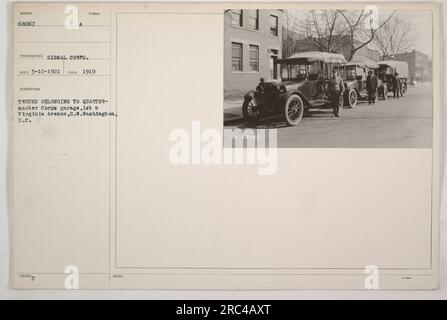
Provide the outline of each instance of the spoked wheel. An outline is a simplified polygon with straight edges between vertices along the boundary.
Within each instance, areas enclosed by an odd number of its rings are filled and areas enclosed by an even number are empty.
[[[245,120],[253,123],[258,123],[262,116],[262,109],[258,104],[257,106],[254,100],[255,99],[245,99],[242,107],[243,115],[243,116]]]
[[[288,125],[293,126],[298,124],[301,120],[303,116],[304,112],[304,105],[302,99],[297,95],[291,95],[287,100],[284,107],[284,116],[286,121]]]
[[[355,89],[350,89],[350,90],[348,94],[348,104],[350,108],[355,108],[357,106],[358,98],[357,93]]]

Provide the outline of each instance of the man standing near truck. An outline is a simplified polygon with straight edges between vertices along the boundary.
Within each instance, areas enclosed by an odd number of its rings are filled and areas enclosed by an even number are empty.
[[[398,73],[395,73],[392,79],[393,93],[393,97],[399,99],[399,95],[401,95],[401,85],[399,75]]]
[[[330,96],[332,106],[334,115],[335,117],[339,117],[339,108],[344,106],[340,105],[340,96],[342,96],[344,92],[345,88],[343,80],[339,75],[338,77],[337,69],[333,69],[332,74],[332,76],[329,81],[328,85],[328,89]]]
[[[368,74],[366,81],[366,87],[368,94],[368,104],[371,105],[375,105],[376,93],[378,85],[377,77],[373,74],[371,70],[370,71],[369,69]]]

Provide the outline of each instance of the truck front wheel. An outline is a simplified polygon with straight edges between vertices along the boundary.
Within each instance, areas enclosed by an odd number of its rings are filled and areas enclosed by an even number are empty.
[[[285,120],[288,125],[293,126],[297,125],[301,120],[303,118],[304,110],[304,104],[302,100],[298,95],[294,94],[289,97],[286,101],[284,107],[284,114]]]
[[[348,104],[350,108],[355,108],[357,106],[358,98],[357,93],[355,89],[350,89],[348,93]]]

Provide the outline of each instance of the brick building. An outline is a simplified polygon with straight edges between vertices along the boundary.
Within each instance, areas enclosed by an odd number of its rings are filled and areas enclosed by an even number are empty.
[[[280,58],[282,53],[282,38],[283,10],[269,10],[226,10],[224,17],[224,97],[239,96],[249,90],[255,88],[262,76],[266,79],[277,79],[280,71],[276,69],[275,59]]]
[[[416,50],[408,52],[395,55],[395,60],[405,61],[408,63],[410,80],[420,81],[421,79],[426,81],[431,79],[431,63],[429,57],[425,54]]]
[[[379,61],[380,59],[380,51],[378,47],[372,42],[364,46],[355,52],[353,57],[349,60],[363,60],[364,58],[375,61]],[[348,60],[350,57],[350,44],[351,43],[347,42],[341,46],[340,54],[341,52]],[[355,40],[354,42],[354,46],[357,47],[361,45],[360,41]]]
[[[297,52],[316,51],[320,51],[320,49],[325,52],[342,53],[347,60],[357,60],[365,58],[375,61],[380,61],[380,52],[378,47],[371,42],[355,52],[353,57],[351,59],[351,46],[350,39],[346,36],[343,37],[339,36],[333,36],[333,42],[329,51],[327,47],[323,48],[319,48],[316,43],[316,39],[305,37],[295,32],[292,32],[288,30],[284,30],[285,38],[283,42],[283,52],[288,56]],[[362,43],[358,40],[354,40],[354,46],[359,47]]]

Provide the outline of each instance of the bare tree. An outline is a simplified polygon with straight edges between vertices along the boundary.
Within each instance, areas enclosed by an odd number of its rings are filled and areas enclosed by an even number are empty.
[[[410,21],[406,21],[397,15],[396,15],[377,33],[376,42],[380,50],[382,60],[389,59],[397,54],[405,52],[411,50],[413,45],[416,38],[413,31],[413,23]]]
[[[299,40],[300,36],[298,32],[298,15],[290,10],[285,10],[283,17],[283,25],[284,31],[283,29],[282,37],[283,57],[288,57],[294,53],[299,51],[300,46],[301,42]]]
[[[310,10],[309,14],[307,14],[300,20],[299,27],[304,34],[313,44],[317,50],[324,52],[333,52],[337,46],[337,41],[341,35],[345,34],[346,30],[338,10]]]
[[[394,11],[375,23],[371,23],[371,13],[364,10],[326,10],[309,10],[303,11],[285,10],[284,27],[286,29],[283,33],[283,52],[286,57],[301,49],[310,50],[315,50],[325,52],[336,52],[344,54],[348,61],[352,59],[355,53],[374,41],[379,33],[392,19],[395,13]]]
[[[359,11],[345,10],[338,10],[339,14],[343,17],[347,27],[348,33],[347,40],[350,48],[346,58],[350,61],[354,57],[355,53],[375,40],[379,32],[386,27],[395,13],[394,11],[384,19],[376,24],[371,20],[370,15],[371,13],[364,10]]]

